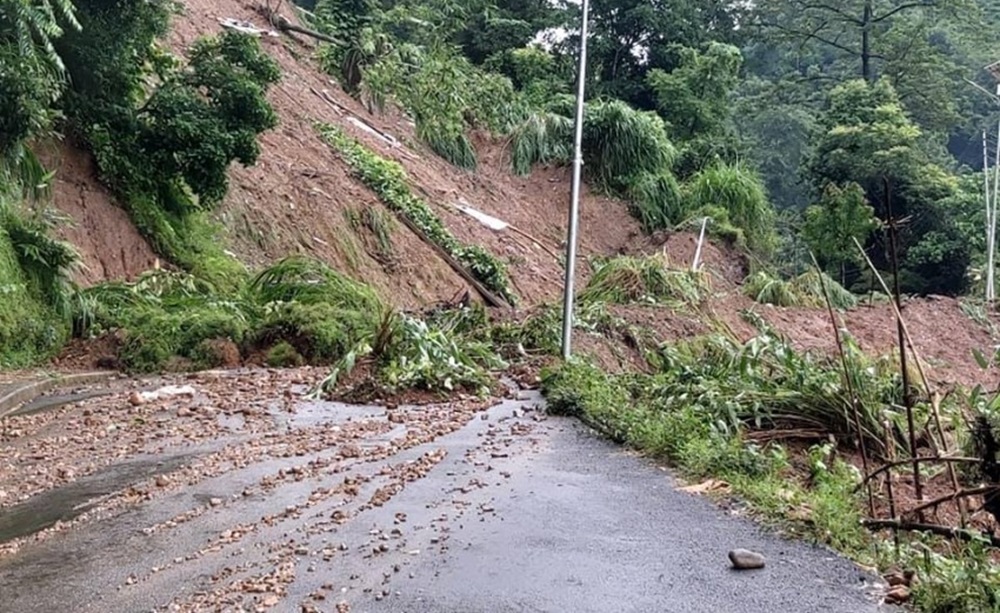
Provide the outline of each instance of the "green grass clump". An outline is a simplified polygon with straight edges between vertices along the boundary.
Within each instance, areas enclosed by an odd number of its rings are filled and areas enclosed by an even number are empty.
[[[471,309],[462,309],[450,316],[439,314],[426,320],[397,312],[385,312],[377,328],[368,332],[356,344],[335,366],[332,372],[317,388],[316,393],[332,393],[344,375],[351,373],[360,361],[367,361],[374,366],[373,376],[366,384],[374,390],[390,393],[411,389],[439,392],[462,390],[486,394],[495,382],[489,371],[507,367],[490,342],[482,339],[484,326],[471,324],[479,319]]]
[[[790,282],[774,277],[764,271],[758,271],[745,280],[743,286],[743,293],[760,304],[771,304],[776,306],[787,307],[801,306],[802,298],[795,290]]]
[[[542,111],[531,114],[513,129],[511,136],[511,151],[513,168],[518,175],[529,175],[534,165],[552,163],[567,164],[572,161],[573,119],[556,113]]]
[[[624,193],[629,201],[633,216],[637,218],[647,232],[673,227],[687,219],[690,214],[679,183],[670,171],[642,172],[628,178]]]
[[[314,304],[321,303],[352,311],[373,313],[376,317],[382,307],[381,300],[371,288],[341,275],[320,261],[302,256],[290,256],[261,271],[249,283],[247,295],[256,304],[296,302],[302,304]]]
[[[586,109],[584,129],[584,160],[594,181],[600,185],[614,187],[627,182],[627,178],[647,172],[657,173],[670,170],[677,157],[677,151],[668,138],[664,121],[655,113],[635,110],[619,99],[592,103]]]
[[[80,336],[118,329],[123,332],[124,339],[119,356],[124,369],[133,372],[154,372],[163,368],[174,358],[185,358],[199,365],[215,366],[219,358],[212,341],[230,341],[248,353],[251,349],[272,347],[284,341],[299,354],[315,362],[330,363],[339,359],[366,333],[375,327],[384,308],[380,299],[369,287],[346,278],[319,261],[295,255],[264,269],[238,289],[221,288],[187,273],[158,270],[148,272],[132,283],[107,283],[81,291],[76,301],[75,330]]]
[[[283,368],[300,366],[304,364],[305,360],[289,342],[285,341],[280,341],[267,352],[266,360],[268,365],[273,368]]]
[[[128,321],[122,322],[125,333],[125,340],[119,352],[119,360],[124,369],[131,372],[154,372],[162,369],[172,358],[179,357],[202,363],[207,357],[203,342],[218,339],[228,340],[240,345],[251,326],[247,314],[238,308],[228,309],[218,302],[193,300],[181,306],[140,309],[126,315]]]
[[[707,293],[707,279],[703,273],[668,269],[659,256],[639,257],[622,256],[597,261],[591,278],[580,296],[581,302],[600,302],[616,304],[647,303],[657,303],[680,306],[700,303]]]
[[[775,212],[767,198],[763,184],[759,177],[751,170],[737,165],[717,165],[702,170],[692,177],[685,187],[693,209],[702,209],[708,207],[719,207],[727,212],[725,221],[742,230],[746,238],[747,246],[754,250],[769,254],[774,249],[776,241],[775,232]]]
[[[0,368],[21,367],[33,364],[49,356],[60,348],[69,337],[70,329],[68,315],[72,294],[70,273],[77,260],[76,252],[66,243],[52,239],[48,234],[49,227],[37,219],[30,219],[17,209],[4,194],[0,193],[0,302],[3,306],[0,310]]]
[[[358,311],[322,303],[304,304],[297,302],[277,303],[269,307],[255,327],[250,338],[252,345],[266,347],[282,340],[288,341],[305,359],[315,363],[331,363],[339,359],[354,347],[358,341],[374,328],[378,319],[379,311]]]
[[[850,309],[857,305],[858,298],[824,273],[811,270],[796,277],[789,282],[772,276],[764,271],[759,271],[748,277],[743,286],[744,293],[759,303],[787,307],[804,307],[819,308],[827,306],[825,295],[829,296],[831,306],[836,309]]]
[[[463,244],[454,237],[426,203],[412,194],[405,171],[398,163],[380,157],[335,127],[321,124],[317,129],[325,140],[342,154],[348,164],[359,178],[374,191],[388,208],[412,221],[429,239],[458,260],[478,280],[487,288],[512,304],[517,301],[510,288],[505,265],[480,246]]]

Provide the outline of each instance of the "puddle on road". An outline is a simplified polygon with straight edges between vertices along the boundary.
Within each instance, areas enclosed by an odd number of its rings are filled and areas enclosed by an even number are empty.
[[[130,485],[163,473],[170,472],[186,465],[199,454],[192,453],[164,457],[160,456],[113,465],[68,485],[41,493],[18,505],[0,511],[0,543],[31,535],[50,527],[59,521],[69,521],[82,514],[94,506],[99,499],[123,489]]]

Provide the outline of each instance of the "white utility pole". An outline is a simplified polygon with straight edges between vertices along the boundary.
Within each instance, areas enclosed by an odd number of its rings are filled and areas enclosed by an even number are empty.
[[[582,0],[582,18],[580,36],[578,79],[578,87],[576,105],[573,170],[569,219],[564,290],[564,302],[562,348],[563,359],[568,360],[571,355],[571,339],[573,323],[573,311],[575,271],[582,163],[582,140],[585,90],[589,0]]]

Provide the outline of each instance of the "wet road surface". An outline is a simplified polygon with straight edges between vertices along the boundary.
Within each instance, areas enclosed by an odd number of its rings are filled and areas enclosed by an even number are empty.
[[[447,406],[385,408],[302,402],[284,394],[285,389],[303,390],[311,375],[246,373],[238,377],[190,381],[194,393],[132,405],[125,390],[44,413],[32,413],[9,419],[0,451],[0,593],[0,612],[297,611],[396,613],[588,612],[855,613],[880,610],[868,576],[827,551],[775,537],[697,497],[676,490],[667,472],[592,435],[576,422],[545,416],[533,391],[487,408],[471,400]],[[766,569],[739,573],[729,569],[727,552],[735,546],[758,550],[768,558]],[[91,429],[108,434],[91,439],[78,431],[88,417]]]

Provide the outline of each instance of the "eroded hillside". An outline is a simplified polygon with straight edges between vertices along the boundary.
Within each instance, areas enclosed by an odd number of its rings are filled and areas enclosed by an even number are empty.
[[[316,44],[308,36],[261,36],[263,47],[281,65],[282,79],[267,95],[279,117],[279,126],[261,136],[261,156],[253,167],[232,166],[229,192],[216,215],[225,229],[226,246],[245,263],[257,267],[296,252],[316,256],[341,271],[372,286],[398,306],[411,307],[452,298],[467,285],[429,246],[398,222],[392,224],[391,253],[380,253],[370,229],[350,227],[349,218],[371,208],[388,213],[373,192],[352,176],[346,163],[320,138],[314,126],[318,122],[337,126],[376,152],[403,165],[416,195],[423,197],[454,235],[464,242],[482,245],[508,264],[514,292],[525,306],[557,298],[561,284],[561,266],[569,193],[569,168],[541,168],[526,178],[511,173],[507,144],[482,134],[475,142],[481,162],[479,170],[471,173],[451,165],[417,143],[411,123],[398,113],[372,114],[323,74],[312,59]],[[56,171],[55,205],[76,223],[61,231],[81,252],[85,266],[79,278],[86,283],[133,276],[151,266],[156,256],[97,181],[93,165],[85,155],[65,144],[46,158]],[[635,249],[642,240],[640,230],[623,203],[584,191],[581,208],[580,259],[596,254],[612,254]],[[175,16],[168,40],[172,52],[182,55],[197,38],[222,32],[221,20],[236,19],[266,30],[268,25],[250,2],[185,0],[183,13]],[[496,232],[454,207],[460,203],[510,223],[515,229]],[[396,147],[364,128],[365,124],[401,143]]]

